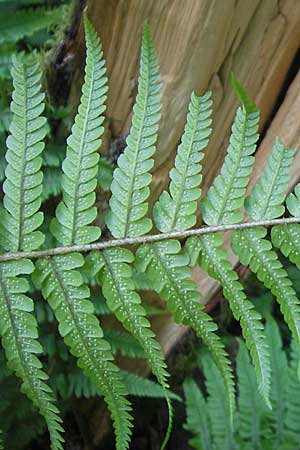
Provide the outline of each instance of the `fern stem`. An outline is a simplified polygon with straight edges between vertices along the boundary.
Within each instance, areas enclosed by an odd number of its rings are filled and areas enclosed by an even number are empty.
[[[158,233],[158,234],[142,236],[133,238],[115,239],[104,241],[95,242],[90,244],[75,245],[69,246],[61,246],[53,248],[49,248],[44,250],[29,251],[11,252],[7,252],[0,254],[0,262],[24,259],[33,259],[41,257],[48,257],[72,253],[73,252],[86,253],[91,251],[107,249],[120,246],[125,247],[129,245],[136,245],[161,241],[169,239],[174,239],[183,240],[189,237],[221,232],[252,228],[252,227],[286,225],[296,223],[300,223],[300,217],[289,217],[291,218],[286,218],[248,222],[237,224],[215,226],[203,227],[189,230],[166,233]]]

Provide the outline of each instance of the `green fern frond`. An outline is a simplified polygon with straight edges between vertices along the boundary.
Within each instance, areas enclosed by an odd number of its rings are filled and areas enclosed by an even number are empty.
[[[235,86],[242,102],[242,107],[238,108],[231,132],[230,141],[224,163],[219,174],[212,185],[209,189],[206,197],[201,203],[201,209],[204,222],[208,225],[233,224],[242,221],[243,215],[240,209],[244,202],[244,197],[254,161],[254,157],[252,156],[256,149],[256,144],[258,137],[259,113],[242,90],[243,88],[235,82]]]
[[[106,224],[115,238],[120,238],[145,235],[152,227],[152,220],[144,217],[148,209],[147,199],[150,193],[149,185],[151,181],[151,176],[149,172],[152,168],[154,163],[152,157],[155,152],[155,145],[157,138],[158,124],[161,106],[160,97],[159,68],[157,62],[149,28],[145,25],[143,33],[140,66],[140,73],[137,94],[130,133],[126,141],[127,145],[124,151],[118,159],[116,168],[113,175],[113,181],[111,186],[112,196],[110,200],[111,211],[106,215]]]
[[[208,145],[212,121],[210,117],[212,112],[211,107],[212,103],[211,98],[211,92],[207,92],[204,96],[198,97],[192,92],[187,120],[181,144],[178,148],[175,163],[175,167],[170,170],[170,185],[169,192],[164,191],[154,206],[153,213],[156,226],[161,232],[181,231],[192,227],[196,222],[196,214],[197,202],[201,194],[200,185],[202,177],[200,173],[202,167],[200,163],[204,156],[203,149]]]
[[[44,108],[43,100],[45,95],[41,93],[41,76],[37,63],[32,60],[21,61],[15,58],[12,71],[14,88],[12,106],[13,118],[7,143],[8,149],[6,156],[7,161],[6,178],[3,187],[4,193],[4,208],[1,212],[1,237],[0,241],[3,248],[10,251],[23,250],[35,250],[43,241],[44,237],[40,231],[36,231],[43,221],[43,214],[38,212],[41,202],[40,197],[42,186],[42,174],[40,170],[42,162],[41,153],[44,147],[43,139],[45,135],[46,125],[46,119],[40,115]],[[30,260],[24,260],[0,264],[0,294],[1,298],[0,331],[8,362],[10,367],[22,381],[22,389],[39,410],[40,414],[46,419],[51,440],[51,449],[62,449],[61,422],[51,389],[43,382],[48,377],[42,370],[42,365],[35,354],[42,353],[42,349],[37,340],[37,323],[35,317],[31,314],[34,308],[32,300],[24,294],[29,290],[28,282],[19,276],[31,274],[34,268]]]
[[[19,275],[28,275],[33,271],[34,267],[31,261],[25,259],[21,261],[15,261],[8,263],[1,263],[0,268],[0,332],[2,336],[2,344],[4,348],[9,367],[22,381],[22,392],[26,394],[37,408],[46,421],[50,435],[52,450],[61,450],[63,439],[60,434],[63,430],[60,424],[62,421],[58,414],[58,410],[54,403],[54,397],[52,392],[48,385],[43,382],[47,379],[47,375],[43,372],[41,363],[36,355],[42,352],[42,348],[37,339],[38,335],[36,318],[31,314],[34,308],[32,300],[25,294],[29,290],[28,282]]]
[[[60,8],[49,9],[41,7],[42,8],[30,9],[26,9],[18,11],[10,10],[1,13],[0,20],[0,44],[7,42],[15,42],[24,37],[33,35],[36,32],[43,29],[48,28],[54,24],[58,24],[61,19],[62,9]]]
[[[203,307],[199,302],[200,295],[197,291],[195,283],[191,278],[191,271],[188,267],[188,257],[181,253],[181,246],[179,242],[175,240],[166,240],[166,241],[153,244],[146,244],[138,248],[136,255],[136,264],[140,271],[146,272],[148,277],[152,281],[153,287],[167,303],[169,311],[174,315],[175,321],[184,325],[192,327],[195,332],[203,341],[208,348],[222,376],[223,381],[226,388],[226,396],[229,406],[231,417],[233,416],[234,406],[234,390],[230,363],[225,352],[221,341],[214,332],[217,328],[208,314],[203,311]]]
[[[146,317],[146,312],[142,304],[139,294],[135,291],[135,287],[132,278],[132,270],[129,264],[133,262],[134,256],[129,250],[121,248],[116,248],[97,253],[97,256],[101,261],[97,267],[101,267],[99,274],[99,283],[102,287],[104,297],[105,297],[109,308],[126,329],[132,334],[139,343],[142,348],[153,373],[164,390],[169,409],[170,421],[166,438],[161,448],[164,448],[169,436],[172,419],[172,408],[169,402],[167,377],[169,376],[166,370],[166,365],[159,344],[154,338],[155,336],[150,327],[150,323]]]
[[[232,236],[232,248],[243,264],[250,267],[251,271],[257,274],[258,279],[263,282],[266,287],[271,290],[279,304],[286,323],[288,324],[296,343],[299,353],[300,351],[300,309],[297,297],[287,273],[279,260],[277,255],[272,249],[272,245],[269,240],[264,239],[267,234],[267,230],[261,227],[244,230],[235,231]]]
[[[284,428],[284,422],[286,415],[288,376],[288,367],[287,356],[283,349],[283,344],[278,325],[273,318],[268,318],[265,329],[267,338],[269,345],[271,357],[272,380],[271,387],[271,402],[272,404],[271,419],[274,431],[273,438],[273,448],[276,449],[285,441]]]
[[[194,380],[190,378],[186,378],[183,384],[185,398],[186,416],[186,422],[183,428],[193,434],[193,438],[189,440],[189,445],[196,450],[212,450],[212,442],[210,434],[210,424],[208,410],[206,402],[201,391]]]
[[[295,153],[295,149],[287,149],[278,138],[277,138],[263,173],[258,182],[254,187],[249,197],[246,198],[245,205],[247,214],[254,220],[264,220],[278,218],[284,213],[285,209],[282,204],[285,198],[287,188],[290,177],[289,173],[294,159]]]
[[[72,253],[67,255],[50,259],[39,260],[37,264],[37,275],[41,280],[43,296],[47,299],[52,308],[59,323],[59,331],[70,348],[73,355],[77,357],[79,366],[101,391],[110,410],[116,434],[116,449],[123,450],[128,448],[131,432],[130,404],[125,397],[127,393],[118,369],[112,362],[113,358],[110,346],[104,338],[98,319],[93,315],[94,307],[89,298],[89,288],[84,285],[80,271],[84,263],[83,255]],[[85,81],[82,90],[81,100],[68,143],[67,154],[63,164],[63,200],[57,207],[56,216],[50,227],[56,238],[64,245],[85,244],[93,241],[100,236],[100,228],[89,225],[95,218],[98,211],[94,208],[98,169],[100,137],[103,132],[103,113],[107,89],[103,56],[99,39],[85,15],[84,20],[87,48]]]
[[[235,231],[232,236],[232,248],[244,265],[248,265],[250,268],[273,294],[276,298],[280,306],[282,314],[291,331],[300,352],[300,308],[298,299],[287,274],[272,247],[271,243],[265,239],[267,232],[266,228],[260,227]],[[284,206],[280,204],[283,202],[288,185],[289,178],[289,174],[295,153],[295,150],[291,150],[287,149],[277,140],[266,165],[263,174],[253,189],[250,195],[246,200],[246,211],[251,218],[255,220],[272,219],[282,215],[284,211]]]
[[[79,269],[85,264],[81,254],[72,253],[72,254],[56,257],[48,260],[44,259],[38,260],[37,265],[38,274],[41,278],[42,292],[44,297],[49,303],[52,308],[59,323],[59,331],[74,356],[78,358],[78,364],[86,376],[90,377],[93,382],[103,394],[112,416],[116,433],[116,448],[120,450],[127,449],[130,436],[131,419],[130,412],[130,405],[125,397],[127,393],[122,381],[117,367],[111,362],[113,358],[110,346],[107,341],[103,339],[103,332],[97,319],[93,314],[93,305],[89,299],[89,289],[83,283]]]
[[[109,342],[111,347],[112,353],[119,352],[121,355],[126,356],[133,358],[145,358],[145,353],[143,349],[142,349],[140,345],[134,337],[127,333],[118,331],[111,329],[105,328],[103,330],[105,339]]]
[[[205,385],[208,393],[207,406],[210,418],[212,437],[213,435],[213,449],[218,450],[232,450],[236,449],[236,446],[228,408],[228,403],[226,400],[225,388],[218,374],[218,370],[211,358],[207,355],[203,355],[201,358],[201,362],[203,366],[203,369],[206,380]]]
[[[300,387],[298,371],[299,369],[299,362],[298,349],[296,349],[294,344],[292,341],[291,350],[291,359],[288,370],[287,398],[286,407],[286,413],[284,422],[285,432],[286,437],[293,442],[295,446],[299,446],[300,436],[299,422],[300,408]]]
[[[263,326],[260,320],[261,318],[258,312],[254,310],[253,304],[247,299],[245,295],[237,274],[229,261],[226,250],[222,246],[224,242],[223,236],[216,234],[212,234],[203,236],[197,240],[198,249],[200,250],[199,265],[211,276],[219,281],[222,286],[224,295],[228,301],[234,317],[240,321],[244,338],[247,346],[250,352],[257,376],[259,390],[267,404],[270,408],[269,391],[270,393],[270,360],[268,348],[263,331]]]
[[[4,197],[4,207],[0,219],[0,244],[6,250],[16,251],[21,250],[32,250],[37,248],[44,242],[44,235],[36,229],[42,224],[43,218],[42,212],[38,212],[41,202],[42,182],[43,176],[41,170],[42,161],[41,154],[44,148],[43,140],[46,133],[46,118],[40,115],[44,109],[44,96],[41,92],[41,76],[38,65],[35,61],[22,62],[15,58],[12,71],[14,85],[13,100],[11,104],[11,109],[13,113],[13,118],[10,128],[10,134],[7,140],[8,149],[6,154],[7,166],[5,171],[6,179],[3,185]]]
[[[96,219],[97,211],[95,205],[95,190],[97,183],[97,179],[99,156],[98,149],[101,143],[100,137],[104,130],[103,126],[107,84],[105,64],[99,39],[85,15],[85,26],[87,53],[84,84],[82,88],[82,96],[71,134],[67,140],[68,147],[66,157],[63,163],[63,176],[62,181],[63,201],[58,206],[56,212],[56,218],[52,220],[51,230],[58,241],[65,245],[69,245],[89,243],[98,239],[101,233],[100,228],[89,224]]]
[[[265,411],[264,403],[257,389],[257,382],[255,372],[250,360],[249,354],[242,340],[239,340],[239,349],[236,361],[236,365],[238,384],[238,399],[239,421],[239,435],[244,443],[247,443],[247,449],[252,450],[261,448],[262,428],[262,422]]]

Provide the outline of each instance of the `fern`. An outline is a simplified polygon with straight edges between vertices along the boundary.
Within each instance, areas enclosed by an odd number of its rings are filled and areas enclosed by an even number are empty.
[[[218,376],[218,372],[217,368],[211,359],[205,356],[202,359],[203,368],[206,379],[206,387],[208,394],[207,406],[209,414],[213,439],[213,448],[217,450],[233,450],[236,448],[230,416],[228,409],[228,404],[226,400],[224,385]]]
[[[298,299],[286,272],[283,268],[275,252],[271,250],[272,246],[270,242],[264,239],[267,233],[266,228],[261,227],[253,229],[240,230],[233,233],[232,240],[232,248],[244,265],[249,265],[250,268],[274,295],[279,303],[286,322],[289,326],[291,330],[297,346],[300,352],[300,309]],[[284,212],[284,207],[280,204],[284,199],[289,179],[289,173],[294,157],[295,151],[287,149],[277,140],[266,166],[264,173],[259,180],[246,202],[246,210],[250,217],[256,220],[260,220],[264,218],[271,219],[276,218]]]
[[[196,450],[212,450],[212,446],[210,432],[210,423],[207,405],[201,391],[194,380],[190,378],[186,378],[183,384],[185,398],[186,414],[187,418],[183,428],[194,434],[193,438],[189,440],[189,445]]]
[[[185,256],[180,254],[181,246],[178,241],[166,240],[168,241],[143,246],[138,249],[136,255],[137,266],[141,272],[146,272],[153,284],[154,288],[166,302],[176,321],[192,327],[200,338],[201,337],[212,353],[226,386],[226,393],[232,415],[233,405],[234,392],[230,367],[223,347],[217,336],[211,332],[217,329],[207,314],[202,310],[198,302],[199,298],[195,285],[191,278],[191,271],[187,268],[188,262]],[[210,98],[211,94],[207,93],[202,97],[197,97],[192,94],[185,128],[181,143],[178,149],[175,162],[175,168],[170,171],[170,194],[165,191],[155,205],[153,211],[156,227],[162,231],[183,231],[196,223],[196,202],[202,193],[198,186],[201,181],[201,167],[200,162],[203,157],[202,150],[208,145],[208,138],[211,132],[210,126],[211,104]]]
[[[14,87],[13,98],[11,109],[14,115],[10,129],[11,133],[7,140],[8,149],[6,156],[8,164],[6,170],[6,180],[3,185],[4,195],[4,208],[0,219],[1,231],[1,246],[7,250],[31,250],[37,248],[43,240],[43,234],[36,230],[43,219],[42,213],[37,212],[40,205],[39,195],[41,191],[42,176],[40,155],[44,146],[42,141],[45,135],[45,118],[40,115],[44,108],[40,82],[41,78],[37,64],[33,62],[22,63],[15,59],[13,66]],[[43,381],[48,377],[42,370],[42,366],[36,355],[43,351],[37,340],[38,335],[35,317],[31,314],[34,308],[32,300],[24,294],[29,290],[28,282],[19,276],[31,274],[34,268],[31,261],[25,259],[21,261],[15,261],[0,264],[0,295],[1,299],[0,314],[0,330],[2,337],[2,344],[5,350],[9,366],[22,381],[22,390],[32,401],[46,420],[50,434],[52,449],[61,449],[63,440],[60,434],[62,430],[52,391]]]
[[[41,7],[41,8],[21,10],[19,11],[9,10],[1,13],[0,22],[0,44],[12,42],[15,42],[25,36],[29,36],[38,31],[49,27],[54,24],[59,22],[62,12],[61,8],[55,8],[51,10]]]
[[[206,198],[202,201],[201,206],[204,221],[209,225],[232,224],[241,221],[243,216],[239,209],[243,204],[243,199],[254,159],[251,155],[255,150],[255,143],[258,138],[257,132],[259,116],[254,105],[238,82],[234,78],[234,83],[243,106],[238,109],[233,126],[226,158],[218,176],[209,190]],[[187,252],[190,256],[191,264],[195,263],[198,257],[200,266],[211,276],[221,283],[224,295],[228,300],[235,318],[240,321],[247,346],[250,351],[255,367],[259,383],[259,389],[269,406],[270,374],[270,367],[267,346],[264,340],[263,327],[261,323],[259,314],[253,310],[253,305],[247,300],[237,276],[230,264],[226,252],[222,247],[223,243],[223,237],[215,234],[191,239],[187,242]]]
[[[37,275],[40,279],[43,294],[53,309],[59,324],[59,331],[74,356],[78,357],[78,363],[84,372],[102,392],[111,412],[116,433],[116,449],[127,449],[131,432],[130,404],[125,397],[126,391],[117,368],[112,362],[113,358],[110,346],[103,338],[103,332],[93,312],[93,305],[89,299],[89,289],[83,283],[82,277],[79,271],[85,263],[81,254],[73,253],[69,255],[56,257],[51,260],[39,260],[37,266]],[[94,207],[98,157],[97,151],[103,130],[102,126],[105,96],[107,89],[103,57],[99,39],[85,16],[85,28],[87,49],[85,82],[82,89],[81,101],[68,143],[67,153],[63,165],[63,176],[62,180],[63,200],[57,207],[56,216],[51,225],[51,229],[55,237],[65,245],[83,244],[97,239],[101,233],[98,227],[90,226],[97,213]]]
[[[249,450],[252,450],[261,448],[262,430],[262,421],[265,410],[263,402],[261,397],[257,390],[257,384],[255,372],[253,367],[251,364],[249,354],[244,344],[241,340],[239,343],[239,349],[236,361],[237,367],[237,375],[239,386],[238,404],[239,426],[239,436],[243,442],[247,442]]]
[[[155,142],[157,138],[157,122],[160,116],[159,111],[161,109],[158,78],[158,67],[149,30],[145,25],[142,42],[139,85],[139,89],[135,104],[131,130],[127,140],[127,146],[124,152],[119,158],[113,176],[112,189],[112,196],[110,202],[111,210],[106,217],[106,222],[114,237],[139,236],[150,230],[151,220],[143,217],[147,211],[147,205],[146,201],[150,193],[148,185],[151,180],[151,176],[148,172],[153,166],[152,156],[155,150]],[[128,331],[136,338],[143,350],[154,374],[165,391],[166,399],[168,404],[170,420],[166,436],[162,446],[164,448],[168,439],[171,428],[172,410],[167,391],[168,386],[166,366],[158,342],[154,340],[154,334],[150,328],[150,324],[146,317],[146,313],[132,280],[132,271],[129,265],[134,259],[133,254],[128,250],[117,248],[92,255],[93,261],[91,265],[97,268],[93,274],[99,273],[98,278],[109,308]]]
[[[252,269],[276,297],[299,350],[299,305],[290,280],[272,249],[264,228],[242,224],[244,199],[256,148],[259,114],[249,96],[234,77],[233,83],[242,105],[237,111],[224,164],[206,197],[200,204],[204,222],[212,227],[199,230],[189,230],[196,224],[197,208],[201,193],[201,164],[211,131],[211,93],[199,97],[192,93],[186,124],[170,177],[169,190],[163,192],[153,208],[153,218],[159,235],[145,236],[152,228],[152,219],[147,217],[151,178],[161,105],[158,66],[148,26],[143,31],[139,83],[130,133],[112,176],[112,167],[105,163],[99,166],[99,149],[102,136],[107,86],[103,56],[98,37],[85,16],[84,21],[87,48],[85,76],[79,108],[69,137],[61,175],[58,170],[64,150],[51,151],[51,143],[43,156],[43,140],[47,131],[46,120],[42,117],[43,95],[40,91],[40,75],[36,64],[23,57],[13,62],[14,93],[10,113],[4,101],[1,122],[1,140],[7,131],[7,120],[13,115],[7,146],[3,206],[0,216],[0,245],[5,254],[0,256],[0,330],[10,368],[21,378],[24,391],[37,407],[47,423],[53,449],[62,449],[61,426],[52,391],[43,381],[46,377],[36,356],[42,349],[37,339],[37,324],[33,313],[33,302],[27,295],[33,265],[29,258],[38,258],[32,280],[48,302],[59,324],[58,330],[82,370],[72,385],[74,392],[102,394],[110,410],[116,435],[116,450],[125,450],[129,447],[132,423],[130,403],[126,398],[127,392],[152,392],[166,397],[169,410],[169,426],[161,448],[166,448],[172,424],[172,398],[176,398],[169,390],[166,364],[147,317],[147,311],[136,289],[152,289],[158,292],[177,322],[193,328],[209,349],[213,363],[204,358],[204,369],[216,382],[208,381],[208,414],[216,450],[225,439],[225,448],[236,448],[233,423],[235,400],[231,366],[214,323],[199,303],[201,295],[192,279],[191,266],[197,262],[211,276],[220,282],[235,318],[239,320],[254,366],[249,373],[250,385],[241,374],[240,409],[246,411],[251,407],[245,400],[249,388],[253,388],[255,371],[260,391],[268,406],[272,403],[276,411],[258,412],[270,419],[270,429],[278,428],[274,442],[281,445],[286,428],[294,433],[292,408],[290,422],[283,427],[281,400],[286,394],[282,386],[284,359],[276,331],[264,333],[260,316],[246,296],[224,248],[224,237],[214,232],[233,226],[240,228],[233,234],[232,246],[242,261]],[[267,222],[282,215],[286,189],[294,151],[286,150],[278,139],[264,173],[246,202],[246,212],[253,219]],[[123,373],[112,361],[115,351],[128,355],[146,358],[159,383],[154,385]],[[300,268],[299,239],[299,224],[289,225],[272,229],[272,241]],[[97,218],[95,203],[97,186],[107,190],[112,178],[110,208],[105,220],[114,240],[99,243],[100,229],[94,222]],[[55,192],[63,195],[50,226],[39,210],[43,199]],[[101,328],[95,313],[113,313],[130,334]],[[252,445],[258,445],[259,417],[241,423],[242,434],[249,437]],[[61,339],[61,352],[47,333],[41,340],[45,345],[44,355],[50,358],[55,352],[66,355],[67,350]],[[300,216],[300,186],[286,201],[292,216]],[[67,393],[66,379],[58,373],[57,383],[62,382],[61,392]],[[197,234],[202,235],[188,240],[183,250],[178,239]],[[42,187],[55,173],[56,181],[48,191]],[[269,335],[273,336],[278,355],[268,348]],[[250,367],[246,351],[241,344],[240,357]],[[105,302],[96,298],[99,288],[96,283],[101,287]],[[124,247],[136,243],[136,254]],[[274,384],[270,383],[271,365],[275,374]],[[204,445],[200,437],[193,441],[195,445]],[[85,259],[81,253],[96,249]],[[253,403],[260,405],[259,397],[253,397]],[[57,241],[63,248],[51,248]],[[24,14],[38,13],[38,8]],[[37,306],[37,317],[43,315]],[[92,296],[87,284],[94,288]]]

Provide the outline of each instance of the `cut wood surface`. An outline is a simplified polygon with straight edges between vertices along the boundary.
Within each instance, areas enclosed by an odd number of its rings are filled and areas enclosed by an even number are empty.
[[[214,105],[214,132],[203,164],[203,195],[216,176],[223,161],[237,100],[230,83],[230,75],[233,70],[240,81],[250,92],[261,112],[261,130],[269,119],[297,50],[300,45],[300,0],[185,0],[87,0],[87,12],[101,38],[106,59],[110,86],[107,113],[107,130],[102,151],[112,154],[115,140],[123,136],[128,132],[134,100],[136,95],[141,32],[144,21],[148,20],[152,32],[160,66],[163,84],[163,112],[155,168],[153,175],[152,203],[168,182],[168,171],[173,164],[176,147],[183,129],[191,90],[202,95],[208,88],[213,91]],[[292,117],[285,113],[287,101],[297,106],[297,85],[293,84],[294,93],[286,98],[258,152],[255,178],[261,173],[262,165],[270,151],[273,139],[271,133],[280,135],[286,145],[296,145],[298,133],[297,114]],[[153,325],[167,354],[184,332],[184,328],[176,326],[168,316],[153,320]],[[74,72],[70,100],[70,105],[77,106],[79,97],[84,56],[84,39],[82,27],[79,27],[74,53],[78,56],[78,69]],[[204,303],[210,300],[219,286],[195,268],[194,277],[202,293]],[[279,114],[284,115],[284,119],[278,120]]]

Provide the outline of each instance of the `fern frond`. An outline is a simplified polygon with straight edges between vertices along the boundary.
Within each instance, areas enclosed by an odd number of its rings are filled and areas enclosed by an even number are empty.
[[[116,248],[97,253],[98,258],[102,260],[99,276],[99,284],[102,286],[103,294],[106,299],[108,306],[115,316],[139,343],[154,374],[165,392],[167,403],[168,401],[168,388],[167,377],[169,376],[166,370],[166,364],[162,355],[159,343],[153,338],[155,336],[150,327],[150,323],[146,317],[146,312],[142,304],[139,294],[134,290],[135,288],[132,278],[132,270],[129,264],[133,262],[134,256],[128,249]],[[170,415],[172,414],[170,405],[168,403]]]
[[[235,79],[234,83],[242,103],[242,107],[238,108],[231,132],[230,141],[224,163],[219,174],[208,191],[206,198],[202,201],[200,205],[204,222],[209,225],[231,224],[238,223],[243,220],[243,215],[240,209],[244,201],[244,197],[254,161],[254,157],[252,156],[256,149],[256,144],[258,137],[259,113],[241,86]]]
[[[218,370],[211,358],[207,355],[203,355],[201,358],[201,362],[203,366],[204,374],[206,379],[205,384],[208,394],[207,405],[210,418],[211,428],[213,439],[213,449],[218,450],[233,450],[236,448],[235,441],[228,408],[224,386],[218,375]]]
[[[6,250],[16,251],[21,250],[32,250],[37,248],[44,242],[44,235],[36,229],[41,225],[43,218],[42,212],[38,212],[41,202],[42,182],[43,176],[41,170],[42,159],[41,154],[44,148],[43,140],[46,133],[46,118],[40,115],[44,109],[44,96],[41,92],[41,75],[38,65],[35,61],[22,62],[15,58],[12,71],[14,87],[11,109],[13,113],[13,118],[10,128],[10,134],[7,140],[8,149],[6,154],[7,166],[5,171],[6,179],[3,185],[4,197],[4,209],[0,218],[0,244]]]
[[[56,218],[52,220],[51,230],[58,241],[65,245],[84,244],[97,240],[101,233],[100,228],[89,224],[96,219],[97,211],[95,205],[95,191],[97,180],[99,156],[98,149],[101,143],[100,137],[104,130],[103,125],[107,85],[106,70],[100,41],[85,15],[85,27],[87,51],[85,73],[85,79],[80,103],[71,134],[67,140],[68,147],[66,157],[63,163],[63,176],[62,181],[63,201],[58,206],[56,212]]]
[[[248,197],[245,202],[246,211],[249,216],[254,220],[272,219],[280,217],[284,212],[285,209],[282,203],[284,201],[288,184],[290,178],[289,173],[294,159],[295,153],[295,149],[287,149],[277,137],[270,156],[265,167],[264,172]]]
[[[287,273],[279,260],[277,255],[272,249],[272,244],[265,238],[267,234],[267,230],[261,227],[244,230],[235,231],[232,236],[232,248],[243,264],[250,267],[251,271],[257,274],[258,279],[263,282],[266,287],[271,290],[279,304],[286,323],[289,327],[295,340],[299,353],[300,351],[300,309],[297,297]]]
[[[254,369],[250,361],[249,354],[242,340],[239,340],[239,349],[236,361],[237,367],[238,391],[239,429],[238,427],[239,435],[249,450],[261,448],[262,428],[262,422],[265,411],[264,403],[257,389],[257,381]]]
[[[111,329],[105,328],[103,330],[105,339],[109,342],[111,347],[112,353],[119,352],[121,355],[126,356],[133,358],[145,358],[145,353],[143,349],[142,349],[140,345],[134,337],[127,333],[118,331]]]
[[[110,346],[103,337],[103,333],[98,320],[94,315],[93,305],[89,298],[89,288],[84,285],[80,271],[84,263],[83,255],[73,253],[49,259],[39,260],[37,264],[37,275],[41,280],[43,294],[53,309],[59,324],[59,331],[73,355],[77,357],[79,366],[101,391],[110,410],[116,434],[116,449],[123,450],[128,448],[131,432],[130,404],[125,397],[127,393],[118,369],[112,362],[113,358]],[[92,242],[100,236],[100,228],[89,225],[96,217],[97,211],[94,207],[98,168],[100,137],[103,131],[103,113],[107,90],[104,63],[99,39],[85,15],[84,20],[87,48],[85,80],[79,107],[68,143],[67,154],[63,164],[63,200],[57,207],[56,216],[51,225],[51,231],[63,245],[82,244]]]
[[[186,422],[183,427],[194,435],[192,439],[189,440],[189,445],[196,450],[212,450],[212,442],[210,434],[210,424],[207,405],[202,393],[194,380],[190,378],[184,380],[183,386],[185,398],[186,416]]]
[[[203,236],[197,240],[198,250],[200,250],[199,265],[211,276],[219,281],[222,286],[224,295],[228,301],[234,317],[240,321],[244,338],[247,346],[250,352],[257,376],[259,391],[265,400],[267,405],[270,406],[269,394],[270,390],[270,360],[268,348],[263,331],[263,326],[260,320],[261,318],[258,312],[254,310],[253,304],[247,299],[243,291],[243,287],[239,281],[238,276],[229,261],[226,250],[222,246],[224,242],[223,236],[216,234],[212,234]]]
[[[49,9],[41,7],[42,8],[20,10],[20,11],[9,10],[2,13],[0,17],[0,44],[7,42],[15,42],[24,37],[33,35],[37,31],[50,27],[51,25],[59,23],[61,17],[62,9],[60,8]]]
[[[181,231],[192,227],[196,222],[196,214],[197,202],[201,194],[200,185],[202,177],[200,173],[202,167],[200,163],[204,155],[202,151],[208,145],[211,128],[211,92],[207,92],[203,97],[197,97],[193,92],[189,105],[189,111],[187,117],[187,121],[181,143],[178,148],[175,163],[175,167],[170,170],[170,185],[169,192],[164,191],[154,206],[153,213],[156,226],[161,232]]]
[[[93,305],[89,299],[89,289],[83,283],[79,269],[84,265],[84,260],[81,254],[73,253],[69,255],[60,256],[50,259],[42,259],[37,261],[37,270],[41,280],[42,292],[44,297],[49,303],[52,308],[59,323],[59,331],[72,354],[78,358],[78,364],[86,376],[90,377],[93,382],[103,394],[112,416],[116,433],[117,449],[127,449],[130,436],[131,419],[129,402],[124,398],[127,393],[122,381],[117,367],[111,362],[113,358],[110,346],[107,341],[103,339],[103,332],[97,319],[93,314]]]
[[[291,358],[288,371],[287,397],[286,408],[286,413],[284,423],[286,437],[293,442],[295,446],[299,446],[300,436],[299,422],[300,410],[300,387],[298,371],[299,371],[299,362],[298,349],[296,349],[294,344],[292,341],[291,348]]]
[[[158,83],[159,71],[149,29],[146,24],[143,32],[138,89],[130,133],[126,141],[126,147],[123,154],[118,158],[117,165],[113,175],[113,181],[111,186],[112,196],[110,200],[111,211],[106,215],[106,223],[114,238],[121,238],[145,235],[152,227],[152,220],[144,217],[148,209],[147,199],[150,193],[149,185],[151,181],[150,171],[154,163],[152,157],[155,152],[155,145],[157,138],[158,124],[161,106],[160,99],[160,83]]]
[[[283,349],[283,344],[278,325],[274,319],[270,317],[267,321],[265,329],[268,343],[270,348],[272,377],[271,390],[271,401],[272,405],[271,418],[274,432],[273,435],[273,448],[276,449],[285,441],[284,428],[284,421],[286,416],[288,375],[288,367],[287,356]]]
[[[264,227],[257,227],[244,230],[239,230],[234,232],[232,236],[232,249],[238,256],[242,264],[250,266],[250,268],[273,294],[278,302],[285,320],[291,331],[300,353],[300,308],[298,299],[287,274],[272,247],[271,243],[265,239],[267,231]],[[255,220],[270,219],[276,218],[283,214],[284,210],[283,202],[288,185],[289,178],[289,174],[295,153],[295,150],[286,149],[277,138],[277,140],[262,175],[249,196],[246,200],[246,211],[251,218]]]
[[[36,355],[42,352],[42,348],[37,340],[38,334],[36,321],[33,315],[31,314],[34,308],[32,300],[25,294],[29,290],[28,282],[19,275],[28,275],[33,271],[34,267],[31,261],[25,259],[21,261],[15,261],[8,263],[1,263],[0,268],[0,332],[2,336],[2,344],[5,350],[9,368],[22,380],[22,392],[26,394],[37,408],[46,421],[50,435],[52,450],[62,450],[62,445],[63,439],[60,434],[63,430],[60,424],[62,421],[58,414],[58,410],[54,403],[54,397],[52,392],[48,385],[43,381],[48,377],[42,369],[42,365]]]
[[[168,240],[152,244],[146,244],[138,248],[136,255],[136,264],[140,271],[146,272],[148,277],[152,281],[153,287],[167,303],[169,311],[174,315],[175,321],[181,324],[192,327],[195,332],[203,341],[208,348],[222,376],[223,381],[226,388],[226,396],[229,406],[231,417],[233,416],[234,406],[234,390],[231,370],[229,361],[220,339],[214,332],[217,328],[208,314],[203,311],[203,307],[199,302],[200,295],[197,291],[196,286],[191,277],[191,270],[187,267],[189,261],[187,256],[181,253],[181,246],[179,242],[175,240]]]
[[[12,105],[13,119],[10,129],[10,135],[7,140],[8,150],[6,154],[7,163],[6,178],[3,187],[4,193],[4,208],[1,212],[0,225],[0,244],[7,250],[13,251],[20,250],[34,250],[43,242],[44,236],[40,231],[36,231],[43,220],[43,215],[38,210],[41,203],[40,197],[42,186],[42,174],[40,170],[42,162],[41,153],[44,147],[43,139],[46,131],[46,119],[40,115],[44,108],[43,100],[44,96],[41,92],[41,76],[37,63],[32,60],[21,61],[15,58],[12,71],[14,88]],[[23,260],[0,264],[0,294],[1,298],[0,313],[0,330],[7,359],[10,367],[22,381],[22,389],[39,410],[47,423],[51,441],[51,448],[57,450],[62,449],[61,422],[51,389],[43,382],[48,377],[42,370],[42,365],[35,354],[42,353],[42,348],[38,342],[37,323],[35,317],[31,314],[34,308],[32,300],[24,294],[29,290],[28,282],[19,276],[31,274],[34,268],[30,260]]]

